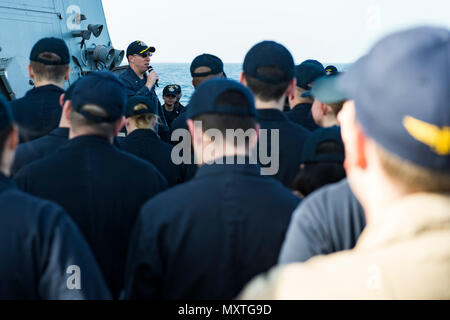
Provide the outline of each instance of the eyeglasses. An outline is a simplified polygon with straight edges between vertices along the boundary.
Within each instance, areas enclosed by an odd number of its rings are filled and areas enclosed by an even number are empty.
[[[138,55],[142,57],[142,58],[151,57],[152,55],[152,53],[150,52],[143,52],[145,53],[136,54]]]

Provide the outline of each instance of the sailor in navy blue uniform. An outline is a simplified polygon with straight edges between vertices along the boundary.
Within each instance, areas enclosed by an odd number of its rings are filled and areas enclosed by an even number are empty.
[[[18,189],[13,181],[7,178],[18,141],[18,129],[13,123],[10,107],[4,98],[0,96],[0,161],[2,165],[0,172],[0,299],[35,299],[111,299],[110,294],[97,263],[88,245],[76,226],[61,207],[49,201],[40,199],[22,192]]]
[[[190,66],[190,71],[192,78],[192,84],[194,88],[198,87],[201,83],[209,79],[216,78],[226,78],[223,67],[223,63],[221,59],[214,55],[205,53],[195,57]],[[172,132],[177,129],[188,129],[186,124],[187,118],[185,112],[189,107],[188,104],[182,111],[178,117],[174,119],[171,125],[171,130]]]
[[[318,129],[319,127],[315,122],[311,112],[313,100],[308,96],[304,96],[303,94],[311,89],[313,82],[319,78],[325,75],[325,70],[322,64],[316,60],[309,59],[304,61],[299,65],[295,67],[296,87],[291,97],[289,97],[289,103],[291,110],[286,113],[286,115],[290,121],[302,126],[311,131]]]
[[[177,102],[178,96],[181,92],[178,85],[167,85],[163,90],[163,97],[164,103],[163,108],[166,120],[169,126],[170,127],[174,119],[179,116],[183,109],[182,105]]]
[[[70,124],[66,118],[62,115],[61,115],[59,127],[53,130],[47,135],[29,142],[24,143],[19,145],[16,151],[14,162],[12,166],[11,173],[14,176],[21,168],[30,163],[54,152],[69,138],[69,130]],[[65,93],[61,94],[59,101],[62,109],[69,99],[70,100],[73,89],[78,80],[69,86]]]
[[[126,54],[129,64],[127,70],[118,76],[123,82],[126,88],[127,95],[129,98],[136,95],[149,97],[153,102],[158,104],[158,115],[160,119],[160,123],[157,128],[157,132],[164,141],[170,141],[170,136],[169,127],[165,119],[164,111],[155,91],[159,77],[156,71],[152,69],[147,73],[150,67],[150,58],[156,50],[155,47],[150,47],[141,41],[134,41],[128,46]]]
[[[112,145],[113,138],[123,125],[125,104],[127,99],[124,87],[120,80],[110,72],[93,72],[80,79],[73,90],[72,99],[64,108],[63,112],[65,117],[70,120],[69,140],[54,153],[23,168],[16,176],[19,187],[25,191],[43,198],[53,200],[62,206],[75,221],[91,246],[114,297],[118,297],[122,288],[126,256],[130,232],[142,204],[157,193],[167,188],[167,181],[153,165],[128,153],[119,150]]]
[[[249,150],[254,150],[258,140],[256,113],[251,92],[236,81],[221,79],[212,79],[201,84],[192,96],[188,113],[188,126],[192,136],[196,157],[202,163],[193,179],[158,195],[144,205],[133,233],[127,265],[125,299],[232,299],[247,281],[262,270],[266,270],[275,264],[292,213],[300,200],[275,179],[261,175],[256,159],[252,162]],[[227,129],[249,131],[248,139],[240,143],[231,143],[226,148],[210,135],[199,126],[193,124],[199,120],[204,128],[216,128],[223,136]],[[213,143],[214,152],[207,152]]]
[[[241,82],[247,86],[252,91],[255,98],[255,104],[261,129],[267,130],[267,153],[272,156],[270,166],[261,161],[266,167],[273,167],[273,177],[281,181],[285,186],[290,187],[298,171],[301,161],[301,151],[304,143],[310,132],[303,127],[288,120],[284,113],[282,112],[286,96],[291,96],[295,90],[294,61],[291,54],[284,46],[272,41],[264,41],[253,46],[245,56],[241,78]],[[259,147],[265,149],[264,140],[260,140]],[[278,161],[278,171],[273,163]],[[271,141],[273,136],[275,145]]]
[[[62,112],[59,102],[59,98],[64,91],[64,82],[68,80],[70,67],[69,68],[70,58],[69,51],[65,43],[62,39],[52,38],[43,38],[36,43],[33,47],[30,54],[30,64],[28,68],[30,78],[34,81],[34,88],[28,91],[25,96],[12,102],[11,105],[14,116],[19,128],[20,142],[27,142],[45,135],[54,129],[58,127],[60,117]]]
[[[153,164],[166,178],[170,187],[182,181],[183,171],[183,166],[174,164],[171,159],[171,154],[173,146],[162,141],[157,135],[154,130],[157,122],[157,117],[156,115],[158,106],[151,101],[148,97],[142,96],[135,96],[127,100],[126,111],[126,124],[127,136],[120,141],[122,150],[129,152]]]

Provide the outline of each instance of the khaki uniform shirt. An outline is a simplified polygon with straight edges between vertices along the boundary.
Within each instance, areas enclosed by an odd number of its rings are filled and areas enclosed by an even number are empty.
[[[239,299],[450,299],[450,195],[429,194],[421,193],[407,196],[398,201],[368,224],[354,249],[325,256],[318,256],[305,263],[296,263],[274,268],[267,276],[260,276],[250,282],[240,295]]]

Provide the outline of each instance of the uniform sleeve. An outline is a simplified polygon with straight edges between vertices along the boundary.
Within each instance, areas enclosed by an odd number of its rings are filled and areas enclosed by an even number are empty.
[[[143,215],[148,207],[148,203],[143,209],[137,221],[132,234],[129,247],[125,278],[125,288],[123,294],[123,299],[157,299],[161,297],[163,275],[162,258],[158,248],[158,236],[155,235],[155,227],[144,221]]]
[[[111,295],[102,274],[89,246],[75,224],[65,212],[58,206],[49,203],[42,208],[43,211],[39,223],[41,237],[38,241],[37,252],[39,272],[39,282],[38,287],[40,298],[54,300],[111,299]]]
[[[323,205],[324,199],[318,194],[314,194],[304,200],[294,212],[291,219],[286,236],[281,249],[278,261],[279,264],[283,264],[295,262],[304,262],[317,255],[332,253],[332,245],[331,240],[327,234],[327,229],[324,224],[328,221],[324,215],[325,206]]]

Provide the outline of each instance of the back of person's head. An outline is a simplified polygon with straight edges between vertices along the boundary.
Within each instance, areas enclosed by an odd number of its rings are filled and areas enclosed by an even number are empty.
[[[201,129],[204,133],[211,129],[218,130],[223,137],[227,137],[227,130],[241,130],[245,132],[250,129],[255,129],[257,125],[256,114],[253,97],[250,91],[238,82],[232,80],[220,79],[212,79],[201,84],[196,90],[191,98],[187,112],[187,118],[201,123]],[[248,148],[248,141],[246,141],[246,146]]]
[[[449,78],[447,69],[441,66],[448,65],[449,40],[450,32],[446,29],[427,27],[420,27],[392,34],[378,42],[368,54],[360,59],[343,75],[330,81],[343,93],[340,98],[353,99],[345,104],[339,116],[342,126],[342,135],[346,144],[349,182],[355,185],[374,175],[363,175],[368,168],[381,168],[384,175],[396,188],[404,193],[427,192],[450,193],[450,112],[448,112],[448,98]],[[374,154],[370,157],[364,155],[369,152]],[[413,76],[406,70],[414,70]]]
[[[256,97],[262,101],[278,101],[285,93],[294,77],[294,61],[292,56],[288,50],[280,44],[273,41],[264,41],[255,45],[249,50],[244,59],[243,72],[245,83]]]
[[[158,121],[157,110],[158,106],[154,102],[154,101],[145,96],[134,96],[127,100],[125,116],[126,116],[126,125],[128,133],[133,127],[137,129],[153,129]]]
[[[344,146],[340,134],[340,130],[337,126],[332,128],[326,128],[318,129],[311,133],[309,137],[307,138],[303,147],[301,160],[302,164],[299,172],[293,182],[292,188],[305,197],[312,192],[327,184],[337,182],[346,177],[345,170],[343,164],[345,156]]]
[[[200,84],[206,80],[214,78],[226,78],[223,68],[223,63],[220,58],[214,55],[204,53],[194,58],[190,66],[190,72],[193,79],[192,82],[194,88],[197,88]],[[181,87],[180,90],[181,93]]]
[[[0,172],[6,175],[8,175],[14,156],[16,146],[18,142],[17,129],[14,124],[13,116],[9,102],[0,93]]]
[[[85,132],[87,134],[94,134],[110,138],[114,136],[117,129],[118,124],[125,114],[125,106],[127,99],[125,88],[123,84],[115,75],[110,72],[105,71],[103,72],[94,72],[90,73],[78,81],[73,90],[72,95],[70,115],[71,130],[77,133]]]
[[[55,83],[60,83],[64,81],[69,68],[70,58],[68,47],[62,39],[54,38],[43,38],[36,43],[33,47],[30,54],[30,66],[33,72],[34,79],[38,82],[43,81],[47,81]]]

